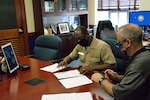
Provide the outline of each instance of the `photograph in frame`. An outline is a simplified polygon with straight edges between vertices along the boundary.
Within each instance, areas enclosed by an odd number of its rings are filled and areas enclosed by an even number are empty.
[[[68,23],[59,23],[58,25],[60,34],[65,33],[66,33],[70,32],[69,28]]]

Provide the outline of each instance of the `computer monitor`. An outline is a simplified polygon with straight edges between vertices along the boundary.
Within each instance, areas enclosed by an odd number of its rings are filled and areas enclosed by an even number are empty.
[[[7,43],[7,44],[1,46],[2,51],[5,58],[8,70],[8,71],[10,74],[16,71],[19,67],[19,66],[15,53],[11,43]]]
[[[150,14],[150,11],[135,11],[133,12],[129,12],[129,23],[138,24],[136,25],[145,26],[150,26],[150,22],[149,18]]]

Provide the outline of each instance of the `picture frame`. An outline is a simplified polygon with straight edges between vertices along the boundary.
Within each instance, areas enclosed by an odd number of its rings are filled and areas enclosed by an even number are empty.
[[[57,34],[57,25],[53,24],[50,24],[50,28],[51,27],[53,33],[56,34]]]
[[[69,17],[70,19],[69,20],[70,24],[69,22],[70,27],[70,31],[74,32],[75,29],[79,26],[80,26],[80,17],[78,16],[71,16]]]
[[[66,33],[70,32],[69,27],[67,22],[62,22],[64,23],[59,23],[58,26],[60,34],[65,33]]]

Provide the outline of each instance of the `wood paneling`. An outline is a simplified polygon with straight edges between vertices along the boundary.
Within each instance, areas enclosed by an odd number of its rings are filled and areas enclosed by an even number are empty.
[[[14,20],[15,19],[17,19],[12,21],[6,20],[5,19],[6,26],[8,23],[8,25],[12,23],[15,24],[15,28],[14,26],[10,28],[8,27],[5,29],[0,30],[0,46],[9,42],[12,42],[14,49],[16,53],[16,55],[28,55],[29,53],[28,39],[27,30],[26,17],[25,13],[24,0],[12,0],[9,2],[14,2],[14,4],[7,2],[9,1],[2,2],[0,3],[5,3],[0,5],[3,5],[4,9],[1,9],[3,13],[2,12],[3,16],[6,16],[11,19],[13,17],[11,16],[7,16],[10,15],[8,14],[12,15],[13,15]],[[9,6],[10,4],[9,8],[14,7],[15,9],[16,10],[12,12],[11,10],[8,11],[7,9],[6,11],[4,10],[8,8],[8,4]],[[19,28],[22,29],[22,32],[19,32]],[[7,14],[5,13],[9,13]],[[14,21],[16,22],[13,22]]]
[[[20,34],[16,34],[14,33],[19,33],[18,30],[19,29],[11,29],[7,30],[0,30],[0,34],[1,32],[0,36],[0,40],[2,40],[7,39],[5,38],[6,36],[8,40],[9,39],[16,38],[17,37],[18,39],[19,35]]]
[[[71,33],[67,33],[63,34],[58,34],[58,36],[62,39],[63,43],[62,51],[61,58],[63,58],[67,56],[71,53],[75,46],[76,46],[77,42],[73,36],[73,34]]]
[[[0,45],[3,45],[8,43],[11,42],[14,49],[16,55],[20,55],[20,44],[18,39],[16,38],[11,38],[13,39],[9,39],[1,41],[0,40]]]

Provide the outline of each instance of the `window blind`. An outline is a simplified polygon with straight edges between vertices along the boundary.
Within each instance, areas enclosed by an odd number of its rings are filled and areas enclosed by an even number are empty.
[[[98,0],[98,10],[138,10],[139,8],[139,2],[141,1],[137,0]]]

